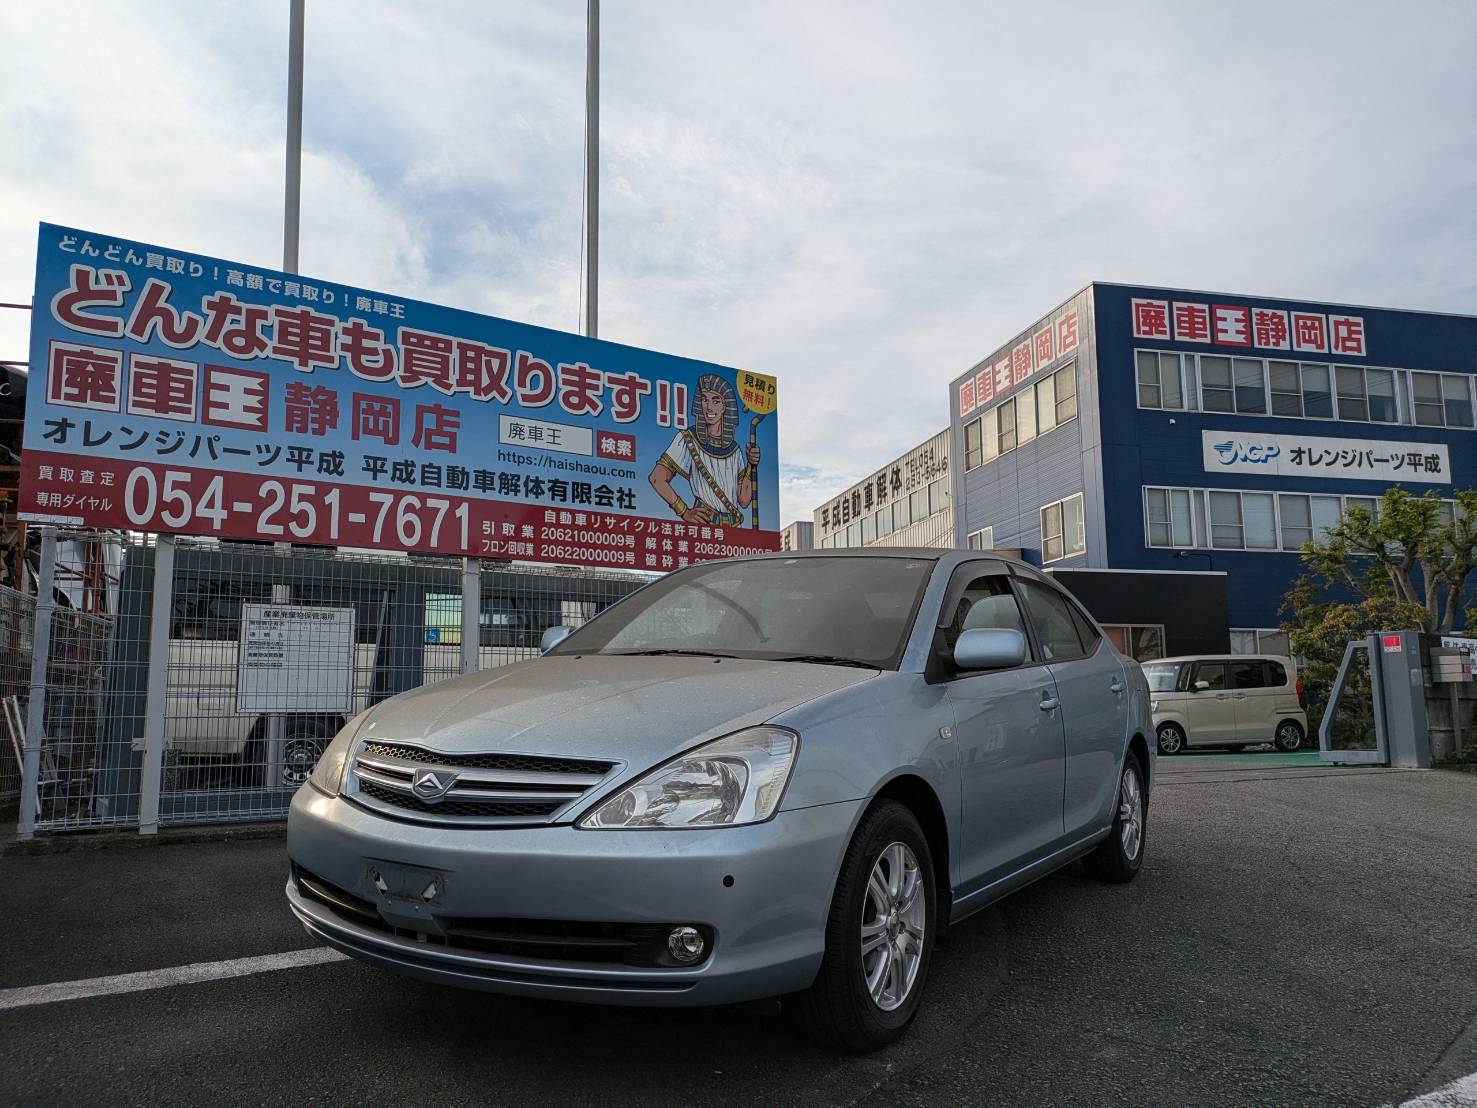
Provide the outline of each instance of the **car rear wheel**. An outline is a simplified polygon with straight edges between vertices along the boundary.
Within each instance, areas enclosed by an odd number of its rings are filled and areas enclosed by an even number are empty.
[[[1157,735],[1158,748],[1160,753],[1166,755],[1172,755],[1182,752],[1185,747],[1185,733],[1174,723],[1165,723],[1158,728]]]
[[[1147,797],[1142,770],[1136,755],[1129,753],[1120,776],[1116,810],[1109,835],[1083,860],[1090,874],[1101,880],[1113,883],[1125,883],[1133,879],[1142,865],[1147,829]]]
[[[1275,749],[1279,752],[1286,753],[1294,752],[1300,748],[1304,737],[1303,728],[1293,720],[1284,720],[1278,727],[1274,742]]]
[[[898,802],[880,801],[869,810],[855,832],[842,863],[829,912],[821,970],[810,989],[785,999],[785,1013],[805,1032],[821,1040],[857,1052],[876,1050],[901,1036],[915,1016],[925,984],[936,931],[934,871],[926,837],[912,812]]]

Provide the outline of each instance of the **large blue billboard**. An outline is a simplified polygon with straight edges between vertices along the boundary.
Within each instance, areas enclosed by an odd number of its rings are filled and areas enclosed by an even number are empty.
[[[776,387],[771,377],[313,279],[43,223],[40,231],[22,471],[21,518],[45,522],[658,570],[779,545]]]

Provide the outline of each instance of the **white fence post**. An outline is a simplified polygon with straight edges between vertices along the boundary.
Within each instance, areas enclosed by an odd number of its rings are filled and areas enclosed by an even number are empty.
[[[461,672],[465,674],[475,672],[479,669],[480,639],[480,599],[481,591],[480,580],[481,562],[479,558],[464,557],[462,571],[461,640]]]
[[[57,540],[55,527],[42,528],[40,560],[32,637],[33,651],[25,728],[20,805],[17,829],[20,840],[29,840],[34,837],[39,805],[39,789],[50,644],[54,607],[54,586]]]
[[[156,834],[158,830],[165,738],[165,711],[168,680],[174,559],[176,548],[176,536],[161,533],[156,540],[151,604],[144,732],[144,749],[140,780],[139,833],[145,835]]]

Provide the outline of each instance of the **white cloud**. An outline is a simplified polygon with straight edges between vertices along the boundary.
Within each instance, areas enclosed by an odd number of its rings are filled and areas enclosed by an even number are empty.
[[[946,381],[1091,278],[1462,311],[1473,305],[1477,139],[1469,120],[1477,83],[1468,55],[1477,13],[1469,4],[1018,5],[1011,6],[775,3],[606,5],[604,9],[601,336],[780,375],[784,517],[806,517],[820,500],[938,430],[946,422]],[[310,4],[302,268],[313,274],[570,330],[578,323],[583,4]],[[30,285],[36,222],[44,218],[268,265],[280,258],[285,6],[105,5],[100,3],[0,8],[7,111],[0,113],[0,300],[23,298]],[[0,314],[0,356],[17,356],[23,330]]]

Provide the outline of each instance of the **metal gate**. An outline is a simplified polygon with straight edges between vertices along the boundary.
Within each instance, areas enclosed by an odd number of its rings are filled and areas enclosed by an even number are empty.
[[[1381,765],[1405,768],[1430,768],[1431,756],[1425,700],[1426,675],[1422,657],[1420,632],[1388,630],[1348,643],[1330,694],[1328,705],[1319,728],[1320,759],[1330,762]]]
[[[48,529],[44,535],[30,679],[19,830],[22,837],[45,831],[137,826],[146,834],[168,825],[281,819],[324,746],[351,716],[397,693],[468,672],[536,657],[543,631],[556,624],[577,625],[650,580],[649,575],[509,565],[469,559],[251,544]],[[112,544],[107,557],[85,548],[81,560],[115,566],[90,601],[97,612],[76,611],[56,587],[69,544]],[[252,667],[285,651],[270,638],[293,619],[333,624],[333,636],[300,640],[272,684],[252,679]]]

